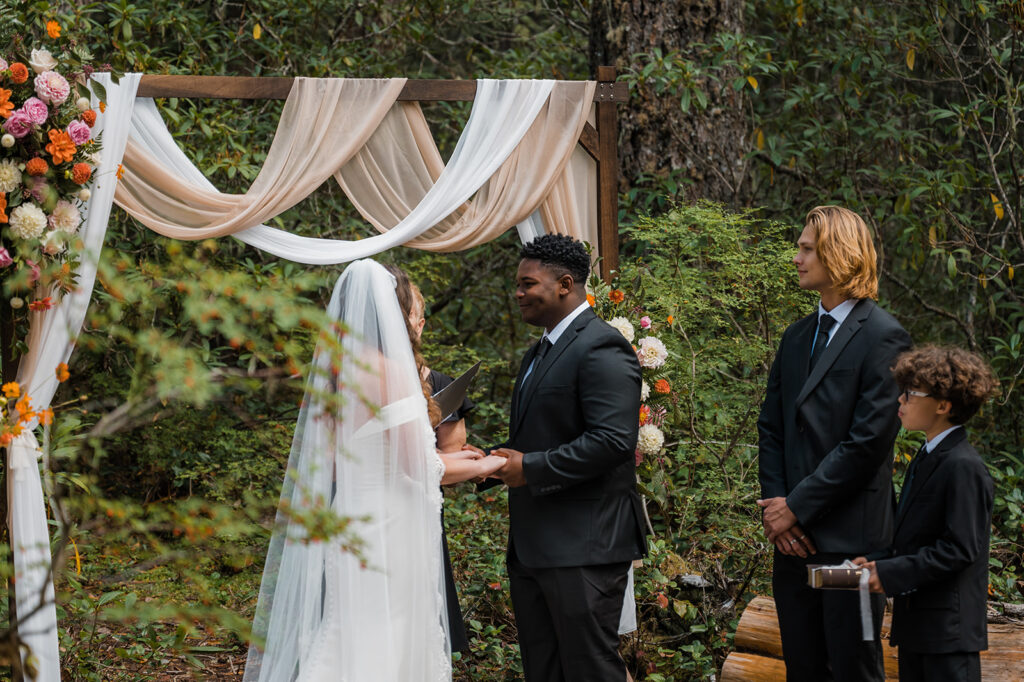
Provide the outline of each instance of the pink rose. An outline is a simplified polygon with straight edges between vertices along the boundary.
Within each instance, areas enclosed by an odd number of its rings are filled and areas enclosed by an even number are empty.
[[[2,127],[3,131],[17,138],[22,138],[29,134],[33,128],[33,124],[31,119],[28,114],[19,109],[12,113]]]
[[[25,259],[26,266],[30,268],[29,281],[30,283],[34,283],[39,280],[41,273],[40,267],[31,259]]]
[[[74,120],[67,126],[67,131],[73,142],[77,145],[81,145],[89,140],[91,136],[91,128],[85,123],[78,120]]]
[[[0,71],[4,71],[8,69],[9,65],[7,61],[2,58],[0,58]]]
[[[0,247],[0,268],[4,268],[10,266],[14,262],[9,253],[5,247]]]
[[[44,71],[34,78],[34,83],[36,94],[45,102],[57,105],[61,104],[66,100],[70,93],[70,86],[64,77],[53,71]]]
[[[640,320],[640,324],[641,328],[645,329],[649,329],[651,326],[651,320],[649,316],[643,316]]]
[[[35,97],[31,97],[25,101],[21,108],[29,117],[33,124],[41,125],[46,122],[49,112],[47,105],[41,100]]]

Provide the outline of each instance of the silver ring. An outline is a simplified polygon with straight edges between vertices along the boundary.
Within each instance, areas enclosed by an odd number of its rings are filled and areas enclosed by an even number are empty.
[[[806,538],[808,536],[804,535],[802,535],[797,538],[801,540],[802,540]]]
[[[797,540],[796,539],[792,539],[788,542],[792,545],[797,544]]]

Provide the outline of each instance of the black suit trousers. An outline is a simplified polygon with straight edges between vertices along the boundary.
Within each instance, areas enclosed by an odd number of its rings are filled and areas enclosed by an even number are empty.
[[[934,681],[951,682],[981,682],[980,652],[932,653],[921,653],[905,651],[901,648],[899,652],[899,682],[930,682]]]
[[[512,546],[508,556],[508,572],[526,682],[621,682],[626,679],[626,667],[618,652],[618,625],[622,608],[630,561],[590,566],[539,568],[526,567],[518,560]]]
[[[874,641],[863,642],[858,592],[854,590],[831,590],[813,589],[807,585],[807,564],[839,564],[846,558],[838,555],[818,554],[805,559],[784,555],[776,551],[774,557],[773,587],[787,672],[787,682],[860,681],[884,681],[882,646],[879,638],[885,603],[885,595],[871,594]]]

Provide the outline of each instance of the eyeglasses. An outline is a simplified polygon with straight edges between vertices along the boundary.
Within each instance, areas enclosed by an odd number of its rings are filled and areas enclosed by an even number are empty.
[[[901,394],[905,402],[909,402],[911,396],[922,398],[931,396],[931,394],[919,391],[913,390],[908,388],[903,390],[902,394]]]

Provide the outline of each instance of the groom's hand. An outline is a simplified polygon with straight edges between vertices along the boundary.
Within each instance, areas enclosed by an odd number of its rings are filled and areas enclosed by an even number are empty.
[[[497,471],[497,476],[502,479],[508,487],[520,487],[526,485],[525,475],[523,471],[522,463],[523,453],[519,451],[506,448],[498,448],[491,453],[497,455],[507,458],[507,460],[504,466]]]

